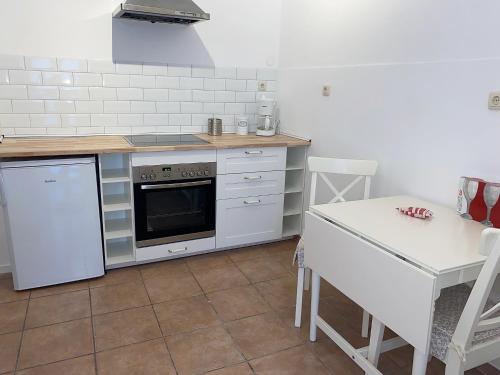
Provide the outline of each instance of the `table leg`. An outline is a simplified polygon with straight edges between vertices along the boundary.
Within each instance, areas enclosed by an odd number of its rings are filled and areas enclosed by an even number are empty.
[[[320,275],[312,270],[312,278],[311,301],[311,306],[310,329],[310,341],[316,341],[317,327],[316,323],[318,314],[319,303],[320,287]]]
[[[427,363],[428,358],[427,354],[416,349],[414,349],[413,363],[412,370],[412,375],[425,375],[427,367]]]
[[[383,337],[384,335],[385,325],[373,316],[372,319],[372,326],[371,330],[370,341],[368,351],[368,359],[376,368],[378,365],[379,357],[381,352]]]

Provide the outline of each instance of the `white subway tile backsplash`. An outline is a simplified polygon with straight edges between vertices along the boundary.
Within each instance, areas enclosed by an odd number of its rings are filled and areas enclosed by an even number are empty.
[[[149,101],[168,101],[169,99],[169,90],[167,89],[144,89],[144,100]]]
[[[191,115],[189,114],[170,114],[169,117],[169,124],[172,125],[191,125]]]
[[[257,79],[260,80],[265,80],[270,81],[277,80],[277,69],[265,68],[263,69],[258,69],[257,72]]]
[[[157,76],[156,79],[156,88],[169,88],[176,89],[180,88],[180,78],[178,77],[167,77]]]
[[[0,55],[0,69],[18,69],[22,70],[25,69],[24,58],[23,56],[9,55]]]
[[[215,70],[214,68],[206,67],[192,67],[192,77],[199,78],[214,78],[215,74]]]
[[[206,113],[224,113],[225,108],[225,104],[223,103],[204,103],[203,106],[203,112]]]
[[[12,104],[11,100],[0,100],[0,114],[3,113],[12,113]]]
[[[276,91],[277,89],[277,81],[267,81],[267,91],[272,92]]]
[[[27,91],[27,87],[24,85],[0,85],[0,99],[26,99],[28,98]]]
[[[79,59],[64,58],[61,58],[57,59],[58,70],[60,71],[73,72],[87,72],[88,70],[87,60]]]
[[[256,98],[255,92],[236,92],[236,102],[243,102],[247,103],[251,102],[255,102],[255,98]]]
[[[103,113],[103,102],[101,101],[76,101],[75,105],[76,107],[76,113],[92,114]]]
[[[167,68],[167,72],[168,76],[183,77],[191,77],[191,66],[170,66],[170,64]]]
[[[86,127],[91,125],[90,114],[62,114],[61,117],[61,123],[64,128],[66,126],[71,127]]]
[[[114,73],[116,72],[115,65],[112,61],[104,60],[89,60],[88,63],[88,72],[93,73]]]
[[[130,85],[130,79],[129,75],[109,74],[103,74],[103,86],[108,87],[118,87],[116,88],[129,87]]]
[[[197,78],[181,77],[180,80],[180,88],[183,89],[203,89],[204,87],[204,82],[203,78]]]
[[[135,75],[131,75],[130,78],[130,87],[143,88],[155,88],[156,86],[156,81],[154,76]]]
[[[77,100],[89,100],[89,89],[85,87],[61,87],[59,88],[60,92],[60,99]]]
[[[93,100],[117,100],[117,90],[116,88],[94,87],[90,87],[89,90],[90,99]]]
[[[57,71],[57,61],[55,58],[43,57],[26,57],[25,60],[25,65],[27,70],[38,70],[53,71]]]
[[[58,114],[67,113],[74,113],[75,111],[75,102],[70,100],[46,100],[45,103],[45,109],[46,113]]]
[[[192,93],[193,97],[193,101],[198,102],[214,102],[214,91],[195,90],[194,89]]]
[[[116,73],[121,74],[142,74],[142,64],[127,64],[117,63],[116,66]]]
[[[165,126],[169,125],[169,115],[167,114],[144,114],[144,125],[151,126]]]
[[[41,100],[13,100],[12,103],[12,112],[15,113],[24,113],[28,114],[33,113],[44,113],[44,102]]]
[[[172,89],[170,90],[169,91],[169,100],[182,102],[183,101],[192,101],[192,91],[190,90],[180,90]]]
[[[255,80],[257,75],[257,71],[256,69],[248,68],[237,68],[237,79],[254,80]]]
[[[130,101],[104,101],[104,113],[130,113],[131,107]]]
[[[156,113],[156,107],[155,102],[137,101],[132,101],[131,104],[131,113],[143,113],[141,114],[148,113]]]
[[[144,96],[143,89],[137,88],[117,88],[117,96],[118,100],[143,100]]]
[[[257,92],[256,95],[256,101],[259,101],[263,99],[264,98],[271,99],[275,100],[276,98],[276,94],[273,92]]]
[[[245,104],[241,103],[226,103],[225,106],[225,113],[228,114],[233,114],[235,115],[240,114],[244,114],[246,110]]]
[[[28,86],[28,95],[29,99],[59,99],[59,92],[58,87],[54,86]]]
[[[16,135],[15,130],[15,128],[10,128],[2,127],[0,129],[0,133],[7,137],[11,137]],[[1,126],[1,123],[0,125]]]
[[[165,65],[150,65],[144,64],[143,67],[143,74],[147,76],[167,75],[167,66]]]
[[[12,70],[10,70],[9,73],[10,83],[13,84],[39,85],[43,84],[42,83],[42,76],[41,72],[37,71]]]
[[[233,91],[215,91],[214,94],[214,101],[217,102],[223,102],[221,103],[228,102],[235,102],[235,92]]]
[[[226,84],[224,79],[205,79],[204,82],[204,89],[207,90],[225,90],[226,88]]]
[[[132,126],[132,127],[136,126],[140,126],[144,125],[144,119],[142,114],[118,114],[118,125],[121,126]]]
[[[221,67],[217,68],[216,66],[215,71],[215,78],[219,78],[236,79],[237,75],[237,69],[232,67]]]
[[[166,133],[206,131],[208,118],[214,115],[223,119],[223,132],[234,131],[234,116],[245,112],[255,125],[255,101],[263,95],[274,98],[276,89],[276,69],[202,67],[130,64],[115,64],[111,61],[59,58],[11,56],[0,55],[0,132],[21,135],[45,134],[49,135],[120,134],[137,134],[152,131]],[[258,81],[266,81],[267,92],[258,91]]]
[[[228,80],[230,79],[226,80],[226,89],[230,91],[246,91],[246,80]]]
[[[189,114],[198,113],[202,113],[203,111],[203,104],[198,102],[185,102],[181,103],[181,113],[191,113]]]
[[[93,113],[92,115],[91,113],[91,125],[94,126],[116,126],[118,122],[117,118],[117,114],[97,114]]]
[[[102,76],[101,74],[93,73],[74,73],[74,82],[75,86],[84,86],[88,87],[97,86],[102,86]]]
[[[72,73],[62,72],[43,72],[42,74],[43,84],[46,85],[73,85],[73,77]]]
[[[61,120],[60,115],[56,114],[32,114],[31,113],[30,118],[31,127],[41,127],[45,128],[50,127],[60,127],[61,125]]]
[[[9,74],[7,70],[0,70],[0,84],[9,84],[10,82],[9,78]],[[25,83],[23,82],[17,82],[20,83]],[[13,81],[12,83],[14,83]]]
[[[0,125],[3,127],[17,128],[20,127],[30,127],[30,119],[28,114],[0,114]]]
[[[156,102],[156,109],[158,113],[180,113],[180,103],[178,102]]]

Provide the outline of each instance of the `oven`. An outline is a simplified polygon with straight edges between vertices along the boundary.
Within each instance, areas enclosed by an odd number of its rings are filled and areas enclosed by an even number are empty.
[[[216,163],[200,163],[165,165],[143,166],[133,167],[133,174],[136,246],[140,248],[209,237],[213,237],[215,233],[216,174]]]

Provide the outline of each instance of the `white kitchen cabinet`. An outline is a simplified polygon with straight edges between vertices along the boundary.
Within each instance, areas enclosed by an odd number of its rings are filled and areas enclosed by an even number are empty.
[[[253,172],[237,174],[218,175],[217,180],[217,199],[225,199],[246,197],[278,194],[282,194],[284,190],[285,180],[285,171],[271,171],[269,172]]]
[[[264,147],[260,148],[249,148],[227,149],[217,150],[217,174],[220,175],[224,174],[241,173],[262,171],[285,170],[286,164],[286,147]]]
[[[283,208],[283,194],[272,195],[253,197],[217,200],[217,227],[216,244],[218,249],[247,244],[276,240],[282,238]]]

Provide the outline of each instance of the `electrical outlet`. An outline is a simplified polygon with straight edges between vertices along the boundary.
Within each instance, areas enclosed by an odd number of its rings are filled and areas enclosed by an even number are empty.
[[[324,85],[322,89],[322,95],[326,97],[330,96],[331,94],[331,86],[329,85]]]
[[[265,81],[259,81],[258,84],[258,91],[267,91],[267,82]]]
[[[500,110],[500,92],[491,92],[489,96],[489,109],[494,110]]]

